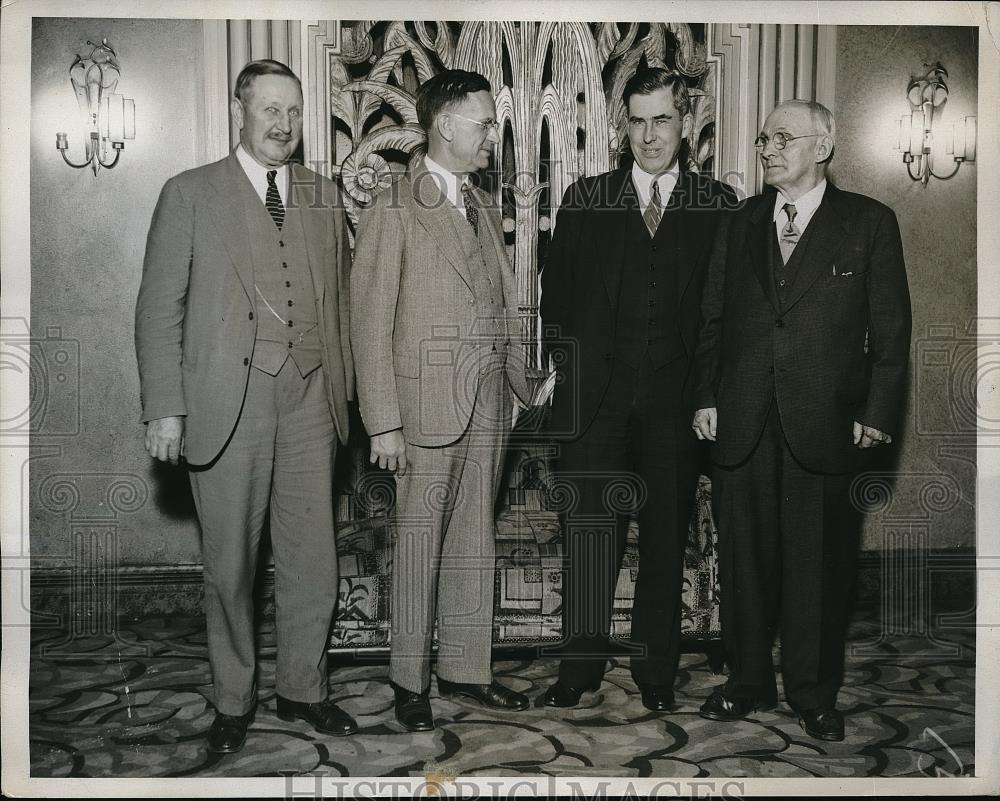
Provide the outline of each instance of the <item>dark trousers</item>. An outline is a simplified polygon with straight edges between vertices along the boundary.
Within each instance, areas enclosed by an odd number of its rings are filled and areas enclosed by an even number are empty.
[[[723,639],[731,671],[725,690],[732,696],[776,700],[776,685],[772,659],[774,633],[780,630],[782,671],[785,697],[791,708],[801,711],[834,705],[842,682],[845,634],[849,616],[858,541],[858,518],[848,498],[852,475],[825,475],[809,472],[796,461],[786,443],[776,405],[772,404],[760,441],[748,460],[735,468],[715,468],[713,476],[713,503],[719,535],[720,610]]]
[[[647,359],[639,370],[621,363],[615,365],[607,393],[591,425],[581,438],[560,448],[559,481],[573,498],[564,513],[563,640],[560,680],[578,687],[598,683],[604,672],[614,595],[626,540],[628,517],[638,514],[639,562],[632,613],[631,674],[639,684],[672,686],[678,666],[683,560],[697,480],[697,443],[690,426],[690,411],[679,401],[687,364],[679,359],[655,371]]]

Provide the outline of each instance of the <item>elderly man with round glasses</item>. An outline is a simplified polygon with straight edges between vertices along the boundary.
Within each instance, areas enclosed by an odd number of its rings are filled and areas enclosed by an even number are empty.
[[[700,708],[703,718],[730,722],[775,705],[777,690],[771,650],[775,633],[780,631],[783,693],[808,735],[831,742],[844,739],[844,720],[835,707],[843,673],[845,630],[848,622],[860,520],[848,496],[852,478],[864,465],[870,447],[891,443],[905,386],[911,327],[910,303],[898,223],[892,210],[873,199],[841,190],[826,179],[826,168],[834,154],[835,126],[831,113],[819,103],[795,100],[780,104],[768,117],[756,143],[769,191],[748,201],[744,209],[726,218],[718,233],[703,300],[703,326],[698,344],[695,427],[698,437],[713,442],[713,499],[718,527],[722,630],[731,675]]]

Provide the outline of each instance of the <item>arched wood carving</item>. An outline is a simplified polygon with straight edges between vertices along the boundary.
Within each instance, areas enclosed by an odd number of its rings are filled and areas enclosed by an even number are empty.
[[[343,180],[351,221],[374,194],[401,176],[409,161],[424,152],[424,134],[416,120],[415,93],[421,83],[445,68],[477,70],[491,80],[503,136],[499,157],[485,185],[502,204],[505,238],[517,280],[523,339],[527,347],[529,366],[538,368],[538,272],[543,267],[548,237],[564,190],[577,178],[609,170],[628,157],[625,110],[620,96],[625,83],[641,63],[669,68],[684,76],[691,90],[695,123],[691,142],[683,155],[690,170],[714,172],[716,63],[707,58],[704,27],[679,23],[645,23],[525,22],[494,20],[458,22],[359,21],[342,23],[339,53],[330,54],[329,67],[332,172]]]

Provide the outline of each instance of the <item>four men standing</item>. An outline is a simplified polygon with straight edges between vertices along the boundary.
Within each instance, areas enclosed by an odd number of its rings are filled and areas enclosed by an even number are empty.
[[[148,452],[165,461],[187,460],[203,538],[208,641],[217,712],[208,746],[220,754],[241,749],[256,703],[252,589],[260,539],[268,513],[275,560],[278,715],[304,718],[325,734],[351,734],[355,722],[327,699],[326,642],[338,587],[331,472],[338,441],[346,443],[355,376],[373,461],[396,474],[391,674],[398,722],[413,732],[434,729],[429,701],[431,637],[437,619],[439,692],[501,710],[524,710],[529,699],[493,681],[491,668],[495,503],[512,415],[528,401],[514,281],[493,199],[473,183],[500,140],[491,86],[482,75],[452,69],[430,79],[418,90],[417,113],[427,133],[427,153],[360,215],[352,274],[345,216],[335,183],[289,160],[301,140],[302,95],[297,76],[276,61],[255,61],[239,74],[232,107],[241,143],[225,160],[173,177],[162,191],[151,225],[136,311],[136,340]],[[824,739],[842,739],[844,723],[834,708],[842,667],[849,581],[857,544],[847,491],[860,449],[890,440],[905,377],[909,339],[909,302],[898,228],[892,211],[870,199],[840,191],[823,178],[835,142],[832,116],[820,104],[792,101],[775,108],[757,141],[768,183],[779,191],[740,205],[728,186],[679,168],[678,154],[691,129],[690,99],[679,76],[645,67],[624,88],[634,165],[576,182],[564,196],[542,280],[542,324],[572,346],[551,414],[561,476],[576,486],[579,503],[565,513],[564,651],[558,679],[542,699],[547,706],[572,707],[601,681],[627,514],[639,514],[640,560],[633,614],[632,672],[647,709],[670,710],[678,661],[683,557],[699,464],[698,439],[713,440],[724,639],[731,667],[730,680],[701,707],[705,718],[734,721],[776,701],[770,642],[780,620],[786,697],[808,733]]]

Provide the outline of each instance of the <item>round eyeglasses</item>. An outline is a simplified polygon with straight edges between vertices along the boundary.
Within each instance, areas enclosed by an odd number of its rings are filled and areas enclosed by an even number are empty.
[[[776,150],[783,150],[788,142],[798,139],[822,136],[825,134],[816,133],[805,135],[791,136],[782,132],[777,132],[771,137],[761,134],[757,137],[754,143],[754,147],[761,152],[767,145],[770,141]]]

